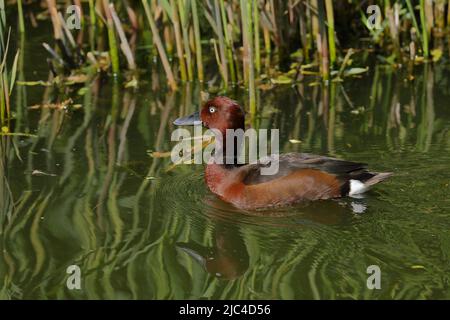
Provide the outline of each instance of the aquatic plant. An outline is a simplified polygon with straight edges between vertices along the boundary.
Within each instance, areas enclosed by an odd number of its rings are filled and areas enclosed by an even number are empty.
[[[4,0],[0,0],[0,120],[1,134],[9,134],[9,125],[11,110],[10,97],[15,84],[18,61],[20,52],[18,49],[9,71],[8,62],[8,54],[10,50],[11,38],[11,30],[6,21],[5,8]]]
[[[353,76],[365,72],[364,65],[356,66],[353,59],[344,59],[350,48],[358,53],[367,49],[374,51],[379,58],[395,68],[406,62],[411,79],[416,64],[423,62],[438,62],[445,53],[445,37],[449,31],[449,1],[406,0],[402,1],[370,1],[361,5],[359,1],[336,2],[329,0],[300,0],[296,1],[272,0],[142,0],[138,2],[108,0],[88,1],[88,10],[81,10],[81,30],[68,30],[63,17],[65,6],[59,5],[53,0],[45,0],[54,28],[54,39],[56,46],[46,45],[53,63],[63,64],[66,73],[92,63],[98,68],[99,53],[106,62],[101,70],[109,70],[112,75],[123,76],[125,70],[148,69],[136,53],[136,40],[145,51],[140,51],[160,62],[170,88],[177,91],[181,83],[200,81],[211,91],[226,91],[235,86],[243,86],[249,91],[248,106],[252,114],[256,113],[257,107],[255,89],[261,85],[276,85],[291,84],[311,75],[322,80],[343,80],[335,74]],[[25,2],[17,0],[18,27],[21,32],[30,27],[26,22],[31,5],[45,1],[37,0]],[[365,11],[369,5],[375,5],[379,8],[381,24],[375,28],[371,24],[374,18]],[[124,77],[129,84],[138,85],[137,77],[135,72]]]

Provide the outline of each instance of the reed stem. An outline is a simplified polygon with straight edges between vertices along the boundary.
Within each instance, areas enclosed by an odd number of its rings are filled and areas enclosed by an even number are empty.
[[[229,32],[224,2],[224,0],[220,0],[220,6],[221,14],[223,25],[224,36],[225,40],[227,55],[228,60],[227,60],[229,68],[231,81],[232,83],[236,83],[237,82],[234,64],[233,53],[233,46]]]
[[[108,38],[110,58],[111,58],[112,70],[114,76],[118,76],[120,71],[119,55],[118,50],[116,37],[114,29],[114,24],[112,16],[109,5],[109,0],[103,0],[103,9],[105,13],[106,17],[106,22]]]
[[[23,12],[23,7],[22,0],[17,0],[18,11],[19,21],[19,31],[20,33],[24,33],[25,31],[25,26]]]
[[[167,76],[168,82],[172,90],[177,90],[177,86],[169,61],[157,29],[155,21],[149,7],[148,0],[142,0],[143,7],[148,21],[151,29],[153,41],[156,46],[165,71]]]
[[[261,65],[260,44],[260,38],[259,17],[259,13],[258,0],[253,0],[254,25],[254,33],[255,55],[255,67],[256,73],[259,77],[261,70]]]
[[[415,15],[414,9],[412,5],[410,0],[405,0],[407,5],[407,7],[411,17],[413,25],[416,30],[418,36],[421,43],[421,45],[423,45],[422,40],[422,35],[416,18]]]
[[[222,19],[219,2],[219,0],[214,0],[214,12],[215,20],[217,28],[220,59],[220,64],[221,64],[224,86],[225,90],[228,86],[228,61],[227,56],[225,52],[225,43],[223,27],[223,23],[226,23]]]
[[[95,10],[95,7],[94,0],[89,0],[89,10],[90,24],[91,26],[95,26],[97,22]]]
[[[181,80],[183,81],[187,81],[188,77],[187,76],[187,72],[185,60],[181,34],[179,17],[178,16],[177,7],[174,1],[176,0],[171,0],[170,3],[172,16],[172,20],[174,27],[175,40],[176,44],[177,55],[179,60]]]
[[[201,39],[198,14],[197,1],[199,0],[192,0],[192,7],[193,21],[194,33],[195,47],[196,59],[198,74],[198,78],[200,82],[204,82],[204,74],[203,65],[202,54]]]
[[[256,108],[255,75],[254,62],[253,31],[253,18],[252,20],[253,15],[251,13],[254,8],[253,7],[254,1],[249,1],[241,0],[242,24],[242,30],[244,49],[244,74],[246,77],[248,83],[249,97],[250,113],[254,116],[256,113]]]
[[[424,57],[427,58],[429,57],[429,36],[428,32],[427,21],[425,11],[425,0],[420,0],[420,15],[422,31],[422,39],[423,45]]]
[[[181,28],[182,32],[185,57],[188,80],[191,81],[193,80],[192,58],[189,43],[189,34],[187,20],[187,16],[190,13],[186,10],[189,10],[190,6],[186,4],[186,0],[177,0],[180,19]],[[187,0],[190,1],[192,0]]]
[[[334,13],[333,4],[332,0],[325,0],[326,11],[328,28],[328,40],[329,44],[330,62],[331,66],[335,66],[334,65],[336,61],[336,55],[335,36],[335,32]]]

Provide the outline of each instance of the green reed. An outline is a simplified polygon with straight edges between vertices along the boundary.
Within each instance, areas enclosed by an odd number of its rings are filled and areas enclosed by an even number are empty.
[[[422,38],[424,55],[427,59],[429,56],[429,43],[428,26],[426,12],[425,4],[425,0],[420,0],[420,17],[422,32]],[[427,2],[427,7],[428,5],[428,0]]]
[[[170,7],[171,17],[173,25],[175,37],[176,48],[179,61],[180,72],[182,81],[187,81],[188,79],[186,61],[186,57],[184,52],[183,39],[181,32],[181,30],[178,9],[175,0],[170,0]]]
[[[152,39],[156,46],[161,60],[170,86],[172,90],[176,90],[177,86],[175,78],[170,65],[168,57],[157,28],[154,18],[147,0],[142,0],[142,4],[143,4],[148,22],[150,26],[152,34]]]
[[[230,75],[232,84],[237,82],[237,81],[235,69],[234,64],[234,59],[233,44],[229,28],[232,25],[227,22],[227,17],[225,9],[225,5],[224,0],[220,0],[220,9],[221,19],[223,23],[223,34],[225,42],[227,54],[227,58],[228,62]]]
[[[5,6],[4,0],[0,0],[0,35],[1,33],[0,42],[0,131],[0,135],[10,134],[9,129],[9,123],[11,112],[11,108],[10,97],[16,81],[17,69],[19,60],[20,48],[16,53],[12,65],[8,65],[8,60],[11,42],[11,29],[7,24],[4,10]]]
[[[243,62],[244,78],[248,86],[249,94],[249,101],[250,111],[253,116],[256,112],[255,75],[254,48],[253,41],[253,31],[254,33],[253,24],[253,17],[252,13],[254,2],[241,0],[240,5],[241,5],[242,27],[243,46],[244,52]]]
[[[119,56],[116,36],[115,32],[114,23],[110,7],[109,0],[103,0],[102,5],[103,3],[103,10],[106,16],[106,24],[108,39],[109,46],[109,50],[112,66],[112,71],[114,76],[118,76],[120,71]]]
[[[224,29],[224,25],[227,22],[222,20],[221,10],[219,4],[219,0],[214,0],[214,13],[217,30],[218,38],[219,50],[220,58],[220,62],[223,78],[225,89],[227,86],[229,81],[228,68],[228,61],[226,53],[226,49],[224,31],[226,29],[226,25]]]
[[[293,70],[286,70],[286,64],[312,65],[313,73],[323,80],[329,80],[332,74],[341,69],[345,50],[351,49],[338,46],[338,39],[350,36],[359,25],[357,20],[352,24],[336,23],[336,17],[357,15],[358,11],[362,13],[361,26],[368,25],[364,7],[356,1],[349,1],[345,6],[339,2],[328,0],[304,0],[294,1],[272,0],[143,0],[139,3],[124,2],[113,0],[88,1],[88,9],[84,13],[89,18],[90,24],[82,23],[82,30],[73,32],[78,37],[75,47],[70,40],[62,22],[58,21],[57,10],[64,12],[64,7],[56,7],[55,0],[46,0],[54,27],[55,51],[65,62],[64,68],[73,70],[82,66],[76,63],[67,63],[67,57],[74,56],[77,47],[84,48],[81,35],[88,31],[91,52],[108,53],[112,74],[120,75],[124,67],[131,70],[148,68],[136,62],[136,43],[131,43],[130,39],[145,33],[142,45],[152,51],[158,58],[171,89],[176,91],[179,81],[186,83],[197,80],[210,83],[218,74],[220,81],[219,90],[225,92],[236,86],[242,86],[249,90],[249,103],[251,110],[256,111],[254,90],[260,83],[275,82],[280,75],[286,84],[298,81]],[[395,53],[395,63],[399,65],[405,60],[415,63],[428,59],[432,55],[434,60],[447,53],[444,40],[450,29],[450,5],[448,1],[405,0],[405,2],[385,0],[377,2],[384,13],[381,31],[366,30],[372,37],[370,45],[377,48],[380,55],[388,57]],[[24,30],[26,13],[32,8],[22,0],[17,0],[19,32]],[[416,48],[420,48],[424,59],[416,59]],[[412,25],[416,31],[402,27]]]
[[[334,12],[333,5],[333,1],[331,0],[325,0],[325,7],[327,20],[328,32],[329,49],[330,61],[332,67],[336,62],[336,55],[335,34]]]
[[[204,78],[203,60],[202,53],[201,38],[199,21],[197,4],[198,0],[192,0],[192,13],[194,33],[195,48],[196,62],[197,66],[198,78],[200,82],[203,82]]]
[[[25,31],[25,26],[23,13],[23,9],[22,0],[17,0],[18,13],[19,23],[19,31],[20,33],[24,33]]]
[[[186,63],[188,79],[190,81],[194,80],[193,71],[193,63],[190,44],[189,33],[189,29],[190,25],[188,19],[191,13],[191,2],[188,0],[178,0],[178,7],[182,32],[184,50],[186,59]]]

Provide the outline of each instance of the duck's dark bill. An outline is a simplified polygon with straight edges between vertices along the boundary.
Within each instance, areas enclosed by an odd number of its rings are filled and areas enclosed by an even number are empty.
[[[196,112],[192,114],[187,116],[176,119],[173,123],[175,125],[179,125],[177,126],[184,125],[201,125],[202,121],[201,123],[199,112]]]

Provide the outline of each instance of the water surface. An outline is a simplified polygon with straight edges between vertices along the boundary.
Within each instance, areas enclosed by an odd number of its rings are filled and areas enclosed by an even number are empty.
[[[174,145],[170,140],[174,119],[195,110],[200,102],[200,85],[188,84],[175,93],[168,92],[156,73],[143,75],[139,90],[126,89],[119,83],[100,77],[85,86],[59,89],[19,86],[13,97],[15,131],[36,136],[2,137],[0,184],[0,280],[1,298],[150,299],[400,299],[449,298],[450,256],[450,116],[449,65],[417,67],[415,81],[405,81],[403,73],[373,64],[368,75],[328,87],[302,84],[258,91],[258,117],[251,125],[260,128],[279,128],[282,152],[310,152],[369,163],[372,170],[394,172],[395,176],[360,199],[322,201],[263,212],[264,216],[241,211],[219,200],[208,191],[203,181],[203,165],[185,165],[171,169],[170,158],[153,158],[151,152],[169,152]],[[19,75],[22,80],[46,80],[48,71],[45,64],[26,64]],[[81,271],[81,290],[69,290],[66,285],[69,265],[78,265]],[[381,290],[369,290],[366,284],[370,264],[381,267]],[[28,108],[35,105],[70,99],[82,107],[54,108]],[[45,61],[37,35],[34,51],[25,49],[25,62],[32,57]],[[244,90],[234,90],[228,95],[244,104],[248,97]]]

